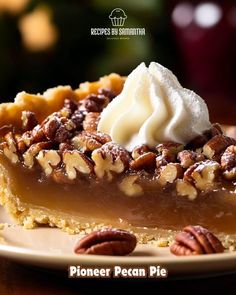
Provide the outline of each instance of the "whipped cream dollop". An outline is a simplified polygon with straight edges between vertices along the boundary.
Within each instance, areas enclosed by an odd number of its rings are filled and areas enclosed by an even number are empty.
[[[130,73],[125,82],[122,92],[102,111],[100,121],[98,125],[98,130],[102,132],[110,135],[113,141],[123,146],[130,151],[136,146],[142,144],[147,144],[150,148],[165,141],[172,141],[185,144],[211,127],[208,109],[203,99],[194,92],[182,87],[176,77],[170,70],[155,62],[151,62],[148,68],[142,63]]]

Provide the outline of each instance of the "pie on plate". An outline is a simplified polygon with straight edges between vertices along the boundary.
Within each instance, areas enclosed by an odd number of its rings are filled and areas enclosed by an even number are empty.
[[[95,82],[82,83],[78,89],[73,90],[68,86],[61,86],[47,90],[41,95],[34,95],[22,92],[17,95],[13,103],[4,103],[0,105],[0,133],[1,137],[0,168],[1,185],[0,190],[0,202],[15,219],[18,223],[27,228],[33,228],[39,225],[47,225],[60,228],[70,233],[86,232],[106,226],[112,226],[130,230],[136,233],[141,242],[155,241],[166,245],[177,231],[189,224],[198,224],[208,228],[216,233],[228,248],[236,243],[236,139],[227,136],[219,124],[213,124],[206,130],[186,143],[164,141],[153,146],[143,143],[130,149],[114,141],[111,135],[97,130],[102,113],[117,97],[123,90],[126,78],[113,73]]]

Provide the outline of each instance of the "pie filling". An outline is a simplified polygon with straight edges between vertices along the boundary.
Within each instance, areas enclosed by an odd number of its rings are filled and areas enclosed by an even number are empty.
[[[119,92],[110,87],[109,89],[99,88],[88,94],[85,98],[78,100],[64,97],[64,105],[49,115],[42,116],[38,119],[37,109],[33,112],[26,109],[13,113],[22,119],[22,123],[12,127],[12,118],[8,126],[3,126],[0,131],[2,140],[0,146],[0,171],[6,180],[4,188],[5,199],[0,201],[6,206],[8,202],[14,202],[19,212],[32,208],[37,208],[44,212],[52,211],[57,214],[59,219],[66,216],[76,222],[99,223],[121,227],[129,226],[145,230],[157,228],[171,230],[178,230],[189,224],[198,224],[217,232],[236,234],[236,140],[223,134],[219,124],[213,124],[210,129],[185,144],[170,141],[161,143],[153,147],[144,144],[134,147],[131,151],[113,141],[109,135],[98,131],[97,128],[102,110],[110,103]],[[13,212],[16,218],[20,214]]]
[[[91,222],[101,222],[117,226],[121,226],[125,224],[136,227],[160,228],[165,229],[178,230],[189,224],[199,224],[217,232],[236,233],[236,225],[235,221],[236,211],[236,195],[233,191],[233,185],[226,184],[214,191],[202,193],[194,200],[178,196],[175,192],[174,185],[170,185],[164,189],[158,184],[156,180],[146,179],[141,180],[140,183],[146,192],[143,195],[131,198],[117,188],[117,179],[111,182],[103,181],[95,182],[88,179],[81,180],[74,184],[57,184],[50,179],[42,181],[41,174],[39,170],[32,171],[17,164],[13,165],[1,155],[0,159],[1,163],[8,172],[9,176],[9,186],[12,192],[20,201],[23,206],[45,208],[56,211],[60,214],[67,214],[76,220],[82,219]]]

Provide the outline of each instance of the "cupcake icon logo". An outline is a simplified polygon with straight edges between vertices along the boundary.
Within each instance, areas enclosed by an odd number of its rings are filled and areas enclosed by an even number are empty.
[[[116,27],[124,26],[125,20],[127,19],[127,15],[125,14],[124,10],[123,10],[120,8],[116,8],[112,10],[109,16],[109,17],[111,20],[113,26],[118,26]]]

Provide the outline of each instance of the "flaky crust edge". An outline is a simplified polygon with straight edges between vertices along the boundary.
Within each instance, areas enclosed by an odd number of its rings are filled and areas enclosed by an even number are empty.
[[[123,88],[125,77],[122,77],[117,74],[113,73],[112,74],[102,77],[96,82],[85,82],[80,84],[78,89],[73,90],[70,86],[60,86],[48,89],[42,94],[30,94],[23,91],[23,92],[18,93],[13,102],[3,103],[0,104],[0,127],[8,125],[19,127],[21,124],[21,114],[23,110],[28,110],[34,112],[39,122],[40,122],[46,117],[50,114],[59,110],[63,105],[65,98],[71,99],[77,101],[81,100],[91,93],[97,93],[99,88],[105,88],[111,90],[116,95],[120,93]]]

